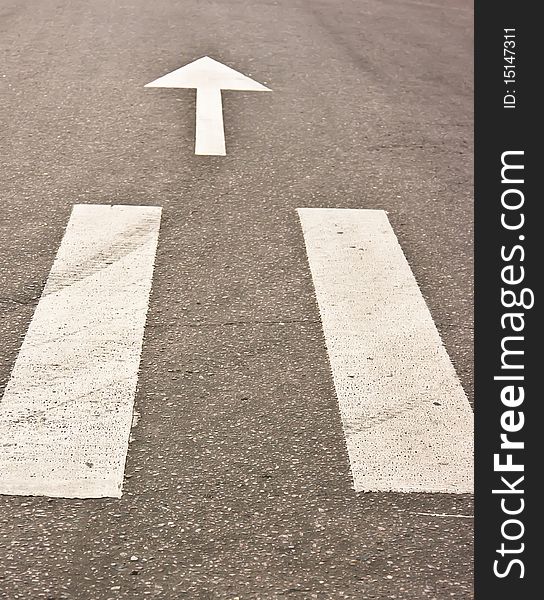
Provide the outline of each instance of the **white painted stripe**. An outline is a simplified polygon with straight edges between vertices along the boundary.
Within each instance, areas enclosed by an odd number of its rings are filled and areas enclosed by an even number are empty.
[[[215,155],[222,156],[226,155],[221,89],[212,87],[198,87],[196,95],[196,120],[195,143],[195,154],[200,155]]]
[[[6,494],[88,498],[93,497],[120,497],[130,432],[139,363],[161,215],[160,207],[75,205],[55,261],[25,338],[0,405],[0,494]]]
[[[471,409],[417,284],[384,211],[341,209],[298,209],[324,331],[356,491],[444,492],[468,493],[473,491],[473,417]]]

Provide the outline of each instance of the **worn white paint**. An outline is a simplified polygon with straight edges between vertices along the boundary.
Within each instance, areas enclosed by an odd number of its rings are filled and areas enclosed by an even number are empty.
[[[384,211],[343,209],[298,209],[320,312],[356,491],[437,492],[468,493],[473,491],[473,415],[469,404],[414,277]]]
[[[0,493],[7,494],[70,497],[120,497],[132,418],[138,371],[161,215],[160,207],[87,205],[75,205],[56,258],[20,351],[0,405]]]
[[[221,90],[256,91],[271,91],[267,87],[223,64],[208,57],[202,57],[149,83],[144,87],[169,88],[197,88],[196,112],[195,155],[225,155],[226,151],[223,118]]]

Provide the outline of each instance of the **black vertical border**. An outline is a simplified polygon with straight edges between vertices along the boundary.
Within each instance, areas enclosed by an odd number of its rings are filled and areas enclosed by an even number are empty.
[[[544,576],[544,554],[540,535],[544,500],[537,490],[544,479],[544,422],[541,417],[544,400],[543,386],[539,379],[539,370],[544,375],[544,331],[542,327],[540,282],[544,275],[544,219],[538,220],[539,208],[544,207],[544,165],[539,139],[544,136],[544,125],[540,107],[544,105],[544,93],[539,91],[544,74],[544,29],[537,16],[538,3],[497,0],[475,0],[475,387],[476,391],[475,404],[475,596],[477,600],[521,600],[538,597],[543,593],[540,581]],[[501,383],[492,378],[500,373],[502,329],[500,319],[505,310],[501,306],[501,246],[511,247],[517,243],[519,232],[506,232],[501,225],[501,195],[505,188],[501,181],[501,154],[509,150],[524,150],[524,183],[521,187],[525,196],[524,213],[525,280],[522,285],[535,291],[535,307],[525,312],[524,351],[525,398],[522,408],[526,424],[517,439],[525,441],[525,449],[517,451],[515,457],[525,465],[523,486],[525,509],[519,517],[525,525],[524,552],[510,557],[523,560],[525,572],[521,579],[519,566],[515,566],[507,577],[499,578],[493,572],[494,561],[501,558],[497,551],[502,541],[501,525],[509,517],[502,512],[500,504],[501,496],[492,494],[492,490],[501,487],[501,473],[494,472],[493,455],[500,451],[501,415],[505,409],[500,400]],[[505,109],[502,101],[508,87],[504,82],[503,37],[505,28],[516,28],[516,109]],[[508,559],[502,559],[502,568]]]

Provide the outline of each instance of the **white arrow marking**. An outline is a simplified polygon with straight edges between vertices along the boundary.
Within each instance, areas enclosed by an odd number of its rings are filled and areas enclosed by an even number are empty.
[[[226,155],[222,107],[221,90],[256,91],[270,91],[270,89],[227,66],[208,57],[203,57],[187,65],[169,73],[149,83],[144,87],[173,88],[189,88],[197,90],[196,117],[195,154],[200,155]]]

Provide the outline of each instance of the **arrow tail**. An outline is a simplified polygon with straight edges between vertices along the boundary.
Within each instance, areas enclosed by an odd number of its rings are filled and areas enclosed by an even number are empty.
[[[198,87],[196,95],[196,124],[195,147],[195,154],[200,155],[213,155],[222,156],[226,155],[221,91],[219,88],[203,87]]]

